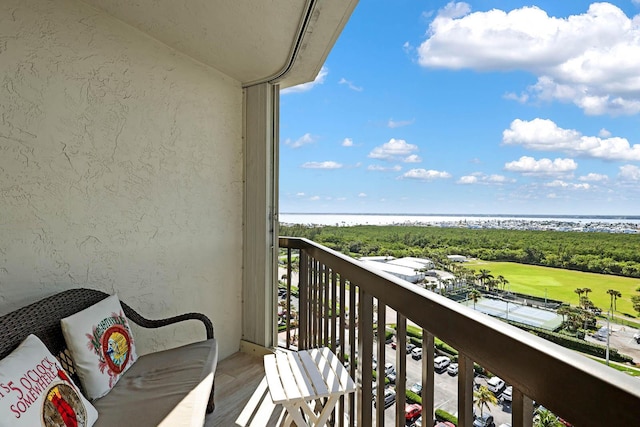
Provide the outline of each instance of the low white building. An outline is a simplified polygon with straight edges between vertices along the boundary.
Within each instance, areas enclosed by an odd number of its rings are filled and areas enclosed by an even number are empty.
[[[423,258],[409,257],[402,257],[404,258],[394,259],[388,262],[389,264],[393,264],[406,267],[413,268],[417,270],[426,270],[433,269],[436,265],[429,259]]]
[[[413,268],[394,264],[390,262],[383,262],[362,258],[359,260],[370,267],[390,274],[412,283],[416,283],[424,279],[425,274]]]
[[[465,262],[467,261],[467,257],[462,255],[447,255],[448,260],[452,262]]]

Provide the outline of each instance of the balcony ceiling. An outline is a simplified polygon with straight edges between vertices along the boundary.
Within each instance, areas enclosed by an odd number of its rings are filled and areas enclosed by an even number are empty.
[[[244,85],[275,79],[285,87],[314,80],[358,0],[122,0],[84,0],[85,2],[142,31],[171,47],[238,80]],[[276,77],[286,68],[296,44],[300,46],[295,62],[284,79]],[[308,15],[308,25],[303,32],[299,30]],[[300,32],[304,36],[298,40]]]

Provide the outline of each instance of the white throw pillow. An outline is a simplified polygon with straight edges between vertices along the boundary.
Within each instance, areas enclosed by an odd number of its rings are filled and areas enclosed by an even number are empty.
[[[91,427],[99,417],[96,409],[87,401],[56,359],[37,336],[29,335],[18,348],[0,362],[0,427],[35,426],[55,427],[63,426]]]
[[[124,372],[134,363],[137,358],[134,341],[128,321],[124,314],[123,310],[117,295],[113,295],[86,309],[66,318],[61,320],[62,330],[68,347],[71,352],[78,374],[87,395],[90,399],[97,399],[107,394],[115,385]]]

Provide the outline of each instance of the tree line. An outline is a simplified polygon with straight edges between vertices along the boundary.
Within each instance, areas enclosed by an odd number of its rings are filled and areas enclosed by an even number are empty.
[[[347,227],[327,226],[280,225],[280,235],[307,238],[333,249],[354,257],[384,255],[399,257],[410,256],[442,259],[451,254],[458,254],[490,261],[505,261],[629,277],[640,278],[640,236],[633,234],[572,232],[525,230],[447,228],[428,226],[351,226]]]

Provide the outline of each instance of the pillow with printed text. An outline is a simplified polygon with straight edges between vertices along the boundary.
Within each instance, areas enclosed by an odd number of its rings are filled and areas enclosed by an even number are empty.
[[[113,295],[86,309],[61,320],[62,331],[68,347],[71,352],[79,377],[89,399],[96,399],[105,395],[112,389],[125,371],[134,363],[137,358],[134,341],[128,320],[125,316],[117,295]]]
[[[81,392],[40,339],[34,335],[30,335],[9,355],[0,361],[0,427],[36,426],[55,427],[90,427],[97,421],[98,413],[91,403],[85,399]]]

